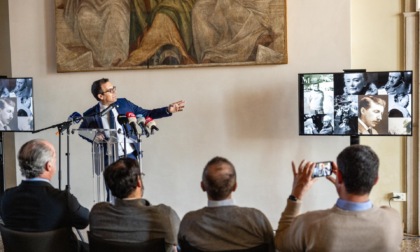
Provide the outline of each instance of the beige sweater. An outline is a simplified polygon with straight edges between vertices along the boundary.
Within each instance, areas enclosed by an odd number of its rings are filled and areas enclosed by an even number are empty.
[[[365,252],[370,251],[375,252],[400,251],[403,234],[402,219],[397,211],[389,207],[374,207],[368,210],[356,212],[343,210],[335,206],[331,209],[308,212],[298,216],[301,205],[301,202],[296,202],[288,200],[287,205],[281,216],[275,238],[276,248],[282,251],[333,251],[337,252],[348,251],[361,251]]]

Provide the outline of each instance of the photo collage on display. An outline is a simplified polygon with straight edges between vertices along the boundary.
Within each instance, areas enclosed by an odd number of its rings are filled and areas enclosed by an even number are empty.
[[[358,135],[412,135],[411,129],[412,123],[412,71],[391,71],[387,72],[357,72],[335,73],[317,73],[299,74],[299,95],[300,135],[347,135],[351,136]]]
[[[33,100],[33,82],[32,78],[0,78],[0,131],[34,131]]]

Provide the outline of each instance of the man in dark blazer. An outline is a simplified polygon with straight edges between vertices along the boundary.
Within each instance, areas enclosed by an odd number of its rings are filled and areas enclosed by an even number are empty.
[[[20,185],[6,190],[3,196],[1,204],[1,216],[6,227],[13,230],[29,232],[41,232],[55,230],[64,227],[68,227],[70,236],[69,241],[77,250],[78,245],[76,236],[70,231],[72,227],[79,229],[87,228],[89,215],[89,210],[79,204],[78,200],[70,192],[58,190],[51,185],[50,182],[56,172],[56,153],[52,144],[44,140],[39,139],[35,139],[24,144],[20,149],[18,155],[18,160],[21,173],[25,178]]]
[[[169,106],[150,110],[141,108],[124,98],[117,98],[116,92],[116,88],[107,78],[103,78],[94,82],[91,87],[91,93],[98,102],[97,104],[83,113],[83,121],[78,129],[83,129],[87,128],[92,129],[115,129],[128,133],[128,137],[126,137],[126,144],[119,149],[118,156],[123,156],[124,154],[128,157],[136,159],[139,153],[138,145],[136,141],[136,136],[132,137],[133,130],[129,124],[125,124],[125,129],[116,118],[120,115],[124,117],[128,112],[132,112],[135,116],[140,117],[156,119],[171,116],[174,112],[183,111],[185,104],[184,100],[172,103]],[[110,136],[106,134],[97,136],[97,140],[103,140]],[[119,142],[123,143],[124,136],[118,133],[118,138]],[[92,143],[92,139],[84,138]],[[108,110],[110,112],[103,113]],[[111,126],[115,123],[115,127]]]

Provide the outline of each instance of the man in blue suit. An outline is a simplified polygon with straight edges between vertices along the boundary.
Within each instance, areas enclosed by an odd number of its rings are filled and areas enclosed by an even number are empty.
[[[118,156],[126,156],[134,159],[138,159],[139,152],[138,141],[136,140],[138,136],[133,136],[133,130],[130,124],[126,123],[123,125],[117,120],[118,116],[123,117],[130,112],[139,117],[150,117],[154,119],[171,116],[175,112],[183,111],[185,105],[185,101],[180,101],[172,103],[169,106],[150,110],[141,108],[124,98],[117,98],[116,92],[116,88],[107,78],[103,78],[92,83],[91,90],[92,94],[98,102],[97,104],[83,113],[83,121],[80,126],[80,129],[114,129],[118,132],[123,132],[126,134],[117,134],[118,141],[120,145],[118,149]],[[107,134],[106,130],[103,135],[97,135],[98,140],[103,140],[110,136],[113,132],[109,131]],[[88,141],[92,142],[93,139],[88,139],[84,137]],[[124,142],[126,144],[120,144]]]

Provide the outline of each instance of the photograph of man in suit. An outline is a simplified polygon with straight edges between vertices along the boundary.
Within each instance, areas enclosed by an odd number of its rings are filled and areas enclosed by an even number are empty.
[[[379,134],[377,129],[374,128],[381,123],[383,114],[385,110],[386,105],[386,101],[377,96],[365,96],[360,99],[359,104],[358,132],[360,134],[367,134],[371,135],[375,134]]]
[[[10,131],[13,128],[11,124],[15,114],[15,107],[16,103],[11,99],[7,98],[1,98],[0,101],[0,130]]]

